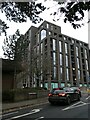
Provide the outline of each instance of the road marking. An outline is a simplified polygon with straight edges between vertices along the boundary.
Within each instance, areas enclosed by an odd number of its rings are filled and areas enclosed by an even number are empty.
[[[88,100],[90,96],[89,96],[85,99]]]
[[[34,120],[39,120],[44,118],[45,117],[40,117]]]
[[[85,103],[82,101],[80,101],[68,107],[67,108],[67,109],[76,105],[80,103]]]
[[[20,115],[10,118],[9,119],[9,120],[16,119],[22,117],[27,116],[31,114],[33,114],[39,112],[42,108],[38,109],[34,109],[30,112],[25,114]]]
[[[5,114],[1,115],[4,116],[2,117],[14,114],[20,112],[18,111],[14,112]]]
[[[72,107],[80,103],[85,103],[82,101],[80,101],[70,106],[71,107]]]
[[[74,108],[79,107],[90,103],[85,103],[81,101],[79,102],[74,104],[70,106],[63,109],[62,108],[63,111]],[[83,104],[79,105],[78,105],[77,104],[81,103]],[[74,106],[76,105],[77,105],[78,106]]]

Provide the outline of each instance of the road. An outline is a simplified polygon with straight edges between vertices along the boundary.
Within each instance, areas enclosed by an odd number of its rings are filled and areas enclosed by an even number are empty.
[[[31,108],[31,106],[29,109],[29,107],[17,110],[18,111],[9,112],[5,114],[3,114],[2,119],[3,120],[12,120],[16,119],[16,120],[20,119],[19,120],[23,118],[26,120],[28,117],[31,120],[31,117],[34,120],[40,120],[46,118],[89,118],[90,120],[89,110],[90,112],[90,96],[84,97],[86,96],[83,96],[80,101],[72,103],[71,105],[66,105],[62,104],[56,105],[52,105],[48,103],[41,105],[39,105],[35,107]]]

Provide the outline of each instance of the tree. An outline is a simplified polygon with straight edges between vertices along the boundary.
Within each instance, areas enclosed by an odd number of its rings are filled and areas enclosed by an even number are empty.
[[[15,54],[16,46],[15,46],[18,38],[20,37],[20,33],[18,29],[15,33],[15,34],[7,36],[6,35],[6,39],[4,39],[4,46],[2,48],[4,52],[5,57],[7,57],[9,59],[14,59],[15,58]]]
[[[5,16],[8,18],[6,19],[10,21],[13,20],[15,22],[25,22],[27,21],[27,17],[31,19],[30,20],[34,23],[40,22],[42,19],[43,21],[43,19],[39,17],[39,15],[43,10],[44,12],[45,8],[41,3],[29,2],[0,2],[0,9],[2,13],[5,13]],[[0,30],[2,30],[0,33],[5,32],[5,31],[7,28],[6,24],[1,20],[0,21]],[[4,27],[1,27],[2,26]]]
[[[85,15],[84,11],[89,11],[90,9],[90,1],[86,2],[85,1],[81,2],[76,1],[78,2],[73,2],[69,1],[71,2],[59,2],[57,3],[61,6],[58,8],[58,11],[59,14],[62,13],[64,14],[64,22],[66,23],[68,20],[70,22],[74,29],[81,27],[83,24],[84,26],[84,23],[80,23],[82,24],[78,23],[78,21],[82,21]],[[54,16],[58,13],[57,12],[54,12],[53,14]],[[89,22],[90,20],[86,21]],[[63,5],[65,6],[62,6]]]
[[[26,22],[27,21],[27,17],[29,17],[31,21],[35,23],[40,20],[41,20],[43,19],[38,16],[41,12],[45,10],[45,9],[44,5],[43,7],[41,3],[29,2],[2,2],[0,3],[1,5],[1,11],[4,12],[5,12],[5,14],[7,18],[7,19],[11,21],[12,20],[16,22]]]
[[[0,35],[1,37],[1,33],[5,33],[5,37],[6,35],[6,29],[8,29],[9,28],[5,22],[0,19]]]
[[[42,5],[42,3],[37,3],[37,1],[33,1],[35,2],[1,2],[0,4],[0,8],[2,12],[4,12],[7,18],[7,19],[11,21],[12,20],[16,22],[25,22],[27,21],[27,17],[31,19],[30,20],[34,23],[40,22],[42,19],[43,21],[43,19],[39,17],[39,14],[45,10],[46,9],[50,10],[49,9],[51,8],[47,8]],[[90,9],[90,1],[86,2],[87,1],[79,2],[78,1],[74,2],[69,1],[63,2],[59,2],[56,0],[55,0],[60,7],[58,8],[58,12],[56,11],[53,13],[51,14],[55,16],[57,14],[62,14],[60,13],[64,14],[64,22],[66,23],[68,21],[70,22],[74,29],[81,27],[84,24],[82,23],[77,23],[78,21],[82,21],[84,17],[84,11],[89,11]],[[48,0],[44,0],[46,1]]]

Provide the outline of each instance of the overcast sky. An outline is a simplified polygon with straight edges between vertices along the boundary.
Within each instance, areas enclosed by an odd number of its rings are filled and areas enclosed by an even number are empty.
[[[51,0],[49,1],[44,3],[45,6],[50,7],[52,7],[48,10],[46,10],[40,15],[43,19],[55,24],[59,26],[61,26],[61,33],[62,33],[69,36],[77,39],[84,42],[88,43],[88,24],[86,23],[88,19],[88,14],[86,11],[85,14],[84,21],[85,25],[81,28],[75,30],[71,25],[68,21],[68,23],[64,23],[63,21],[63,17],[61,14],[61,17],[59,21],[55,22],[52,20],[54,17],[49,15],[51,14],[50,13],[54,11],[58,8],[58,6],[56,2],[52,2]],[[38,24],[32,24],[32,22],[28,19],[26,23],[16,23],[12,21],[12,22],[6,20],[6,16],[5,18],[4,14],[0,13],[0,18],[5,21],[10,28],[7,30],[7,33],[10,35],[14,33],[15,33],[16,30],[19,29],[21,33],[21,34],[25,34],[25,33],[31,26],[32,25],[36,26],[37,28],[42,22]],[[2,44],[3,44],[4,34],[0,37],[0,57],[3,57]],[[56,20],[58,18],[58,14],[55,18]]]

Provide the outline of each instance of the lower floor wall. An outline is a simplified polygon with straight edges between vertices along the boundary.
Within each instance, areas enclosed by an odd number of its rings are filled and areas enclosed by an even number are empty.
[[[27,89],[22,89],[18,91],[3,91],[2,97],[2,101],[3,103],[6,102],[14,102],[26,100],[29,100],[38,98],[47,97],[49,92],[48,90],[42,90],[44,89],[41,90],[31,91]]]
[[[51,83],[51,89],[53,89],[53,88],[58,88],[59,86],[58,86],[58,83]],[[65,83],[61,83],[61,85],[60,85],[61,87],[64,87],[67,86],[67,87],[73,86],[70,83],[67,83],[67,85]],[[90,87],[90,84],[86,84],[86,83],[84,85],[80,83],[78,87]],[[48,83],[45,83],[45,86],[48,89]],[[74,85],[73,85],[74,86]]]

